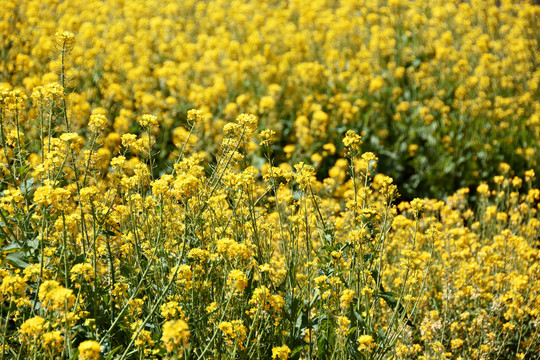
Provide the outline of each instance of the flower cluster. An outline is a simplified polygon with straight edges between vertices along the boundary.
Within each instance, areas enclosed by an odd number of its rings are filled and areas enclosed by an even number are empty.
[[[460,359],[533,358],[540,346],[540,192],[538,179],[540,120],[537,19],[540,7],[524,1],[385,0],[315,1],[154,1],[74,0],[70,1],[0,0],[0,344],[0,358],[37,359],[325,359]]]

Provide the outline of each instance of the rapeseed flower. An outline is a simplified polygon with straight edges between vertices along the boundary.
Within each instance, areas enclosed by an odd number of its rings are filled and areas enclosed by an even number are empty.
[[[79,352],[78,360],[97,360],[101,359],[101,347],[97,341],[91,340],[88,340],[81,342],[78,348]]]
[[[276,347],[272,348],[272,359],[281,360],[288,360],[291,353],[291,351],[287,345],[282,345],[284,346]]]
[[[162,340],[168,352],[172,352],[176,349],[179,349],[178,353],[181,357],[184,350],[189,346],[189,342],[190,332],[187,323],[183,320],[173,320],[171,321],[167,321],[163,326],[163,331]]]

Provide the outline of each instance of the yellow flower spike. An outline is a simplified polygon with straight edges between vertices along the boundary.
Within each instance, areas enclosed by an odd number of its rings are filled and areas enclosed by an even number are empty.
[[[63,50],[69,51],[72,49],[75,42],[75,37],[73,33],[66,31],[62,31],[64,32],[57,32],[55,35],[55,39],[56,43],[62,51]]]
[[[316,180],[315,175],[315,171],[313,167],[300,162],[294,166],[294,167],[297,172],[296,177],[296,181],[305,192]]]
[[[85,339],[84,331],[103,333],[102,325],[116,321],[92,321],[84,311],[106,298],[115,309],[101,315],[117,315],[127,306],[128,326],[157,309],[135,341],[140,358],[183,357],[173,337],[151,346],[151,340],[168,332],[161,322],[193,316],[192,334],[216,333],[204,338],[192,337],[193,353],[203,357],[241,356],[234,319],[245,320],[247,355],[263,345],[276,359],[293,355],[281,350],[290,327],[280,321],[291,292],[301,301],[313,302],[311,319],[329,311],[345,335],[348,311],[356,297],[371,296],[374,309],[359,309],[370,317],[369,326],[391,331],[388,305],[380,306],[369,272],[351,272],[364,254],[380,255],[381,282],[390,293],[405,287],[402,299],[415,307],[418,330],[405,328],[394,349],[380,356],[443,358],[488,358],[496,356],[498,340],[522,334],[520,350],[526,358],[538,342],[521,324],[538,324],[537,243],[540,190],[534,188],[535,171],[513,172],[511,168],[537,169],[540,132],[539,72],[534,69],[534,24],[539,6],[521,2],[404,2],[396,0],[368,2],[289,1],[248,1],[232,6],[224,1],[146,2],[54,2],[54,6],[34,6],[36,2],[4,0],[4,14],[18,26],[0,27],[10,32],[0,89],[4,148],[0,150],[0,210],[6,215],[0,237],[2,260],[0,296],[17,329],[7,326],[5,353],[23,358],[56,358],[72,340]],[[473,198],[459,190],[444,201],[428,200],[422,208],[414,202],[392,206],[399,185],[411,176],[429,193],[478,180]],[[385,154],[377,175],[375,154],[360,155],[362,135],[346,136],[344,129],[370,129],[369,147],[396,152],[395,163]],[[24,342],[21,327],[35,310],[47,320],[35,340],[37,354]],[[466,156],[451,180],[424,157],[446,161],[457,156]],[[20,270],[20,253],[11,246],[11,237],[31,248],[30,265]],[[285,146],[273,162],[262,165],[260,157],[274,141]],[[172,269],[179,272],[156,309],[150,293],[160,293]],[[316,323],[297,334],[313,345],[322,335]],[[486,169],[498,149],[505,149],[505,166]],[[265,129],[254,142],[257,125],[240,113],[257,113]],[[292,164],[307,159],[325,179],[317,180],[309,167],[293,168]],[[58,304],[76,294],[77,308],[64,313]],[[329,349],[338,359],[349,352],[337,340]],[[448,304],[444,315],[430,316],[434,304]],[[248,270],[256,287],[251,294],[244,294]],[[221,321],[229,321],[231,338],[216,328]],[[136,299],[139,280],[144,284],[148,299]],[[451,351],[452,341],[467,333],[467,341]],[[415,331],[422,337],[424,349],[410,342]],[[55,41],[55,23],[77,34],[59,33]],[[407,198],[414,198],[415,180],[406,186]],[[410,175],[407,168],[427,165],[422,173]],[[254,322],[276,328],[261,333]],[[152,132],[150,124],[162,125],[162,133]],[[55,50],[70,57],[52,59]],[[397,174],[397,184],[382,173]],[[105,351],[117,347],[113,336]],[[424,141],[428,133],[441,142]],[[368,340],[361,351],[375,349]],[[479,181],[494,181],[494,190]],[[112,116],[110,127],[100,116]],[[404,144],[388,143],[407,136]],[[227,304],[229,290],[238,291]],[[180,306],[189,304],[195,294],[197,306]],[[476,131],[452,131],[469,126]],[[198,108],[186,112],[187,103]],[[70,290],[61,285],[70,280]]]
[[[424,199],[420,199],[416,198],[412,200],[410,204],[411,204],[411,208],[414,213],[417,214],[422,211],[425,205],[426,201]]]
[[[485,182],[477,187],[477,192],[482,195],[486,197],[489,197],[490,194],[489,187]]]
[[[146,128],[150,128],[158,126],[158,123],[157,116],[146,114],[144,114],[138,121],[140,126]]]
[[[274,143],[276,139],[275,136],[276,135],[275,131],[274,131],[270,129],[266,129],[262,131],[261,130],[260,136],[261,140],[260,145],[263,146],[269,146],[273,143]]]
[[[373,337],[370,335],[361,335],[358,340],[358,342],[360,345],[358,348],[359,351],[369,350],[373,348],[375,345]]]
[[[290,159],[295,151],[296,150],[296,146],[292,144],[291,144],[284,146],[283,150],[285,153],[287,157],[287,159]]]
[[[382,77],[378,76],[370,80],[369,87],[368,91],[370,92],[368,93],[374,94],[379,90],[383,88],[384,84],[384,80]]]
[[[167,352],[172,353],[176,348],[179,356],[182,356],[184,351],[189,345],[190,332],[187,323],[183,320],[174,320],[172,321],[168,321],[163,325],[162,340],[166,348]]]
[[[415,154],[419,147],[417,144],[410,144],[408,147],[408,152],[410,157],[413,157]]]
[[[358,135],[352,130],[348,130],[345,135],[345,136],[343,140],[343,144],[347,147],[353,150],[359,150],[359,147],[362,143],[361,137]]]
[[[461,339],[452,339],[451,342],[451,346],[452,350],[455,350],[461,347],[464,343],[465,342]]]
[[[352,302],[354,297],[356,294],[357,293],[353,290],[349,289],[345,289],[342,294],[340,298],[340,307],[343,309],[347,309]]]
[[[498,169],[502,174],[506,174],[510,172],[511,168],[509,164],[503,162],[499,164]]]
[[[46,327],[46,320],[40,316],[36,316],[29,319],[24,322],[20,327],[21,341],[25,342],[30,341],[36,341]]]
[[[525,180],[528,184],[529,183],[535,178],[535,171],[532,169],[525,171]]]
[[[65,340],[62,334],[62,331],[58,330],[54,330],[43,334],[42,338],[43,340],[43,346],[46,351],[54,352],[58,352],[62,350],[63,348],[64,342]]]
[[[17,88],[9,91],[5,91],[3,98],[3,103],[6,109],[16,112],[20,111],[27,107],[27,95],[21,88]],[[18,119],[23,120],[23,117]]]
[[[331,155],[334,155],[336,152],[336,148],[334,144],[332,143],[327,143],[323,145],[323,151],[324,149],[323,156],[326,156],[326,152],[327,153]]]
[[[70,277],[71,281],[75,283],[79,286],[83,284],[83,281],[89,283],[93,279],[94,275],[94,270],[91,264],[87,263],[80,263],[75,265],[74,265],[70,271]]]
[[[48,105],[48,103],[56,99],[60,99],[64,98],[64,89],[60,84],[56,83],[51,83],[46,85],[42,86],[35,87],[32,91],[31,98],[34,104],[39,107]]]
[[[133,134],[123,134],[121,138],[122,146],[123,146],[128,149],[132,147],[135,143],[137,138],[137,135]]]
[[[101,347],[97,341],[91,340],[87,340],[80,343],[78,348],[79,354],[78,360],[101,360]]]
[[[220,323],[217,328],[222,331],[225,336],[225,341],[229,347],[237,347],[241,350],[245,350],[244,342],[246,338],[247,334],[247,328],[243,324],[242,320],[234,320],[231,322],[225,321]]]
[[[90,116],[90,119],[88,124],[89,128],[92,132],[96,132],[104,130],[107,126],[108,125],[108,121],[105,115],[99,114],[94,114]]]
[[[250,134],[254,132],[258,124],[258,120],[256,116],[252,114],[240,114],[236,119],[236,124],[238,124],[241,128],[245,128],[246,134]]]
[[[27,282],[19,275],[16,274],[12,275],[8,275],[4,277],[0,286],[0,299],[6,295],[10,295],[14,297],[21,295],[27,288]]]
[[[350,321],[347,317],[343,316],[338,316],[337,319],[337,324],[338,326],[336,330],[338,335],[342,337],[346,337],[348,334],[349,327],[351,322]]]
[[[245,273],[239,270],[234,269],[230,272],[228,277],[227,284],[235,287],[236,291],[241,292],[244,290],[247,285],[247,277]]]
[[[266,97],[262,97],[259,103],[259,112],[261,113],[265,113],[273,109],[275,105],[275,100],[270,96],[264,96]]]
[[[291,351],[287,345],[282,345],[284,346],[276,347],[272,348],[272,360],[288,360],[291,353]]]

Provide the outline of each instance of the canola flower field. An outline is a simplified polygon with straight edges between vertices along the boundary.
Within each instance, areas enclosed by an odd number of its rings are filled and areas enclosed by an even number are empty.
[[[0,359],[336,359],[537,359],[540,351],[540,107],[540,6],[529,1],[385,0],[245,0],[84,0],[0,0]]]

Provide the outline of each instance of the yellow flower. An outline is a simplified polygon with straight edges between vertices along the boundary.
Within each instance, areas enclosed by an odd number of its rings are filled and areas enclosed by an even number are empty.
[[[43,345],[46,350],[53,351],[60,351],[63,347],[64,342],[64,338],[62,335],[62,331],[58,330],[56,330],[49,332],[45,333],[42,337],[43,341]]]
[[[535,178],[535,173],[533,169],[531,169],[526,171],[525,172],[525,178],[526,182],[531,182],[531,180]]]
[[[153,346],[154,342],[151,336],[151,332],[147,330],[141,330],[137,333],[136,331],[140,326],[142,322],[143,321],[139,320],[131,325],[134,332],[132,335],[132,339],[135,339],[134,346],[141,348],[148,348]]]
[[[264,113],[274,108],[275,104],[275,100],[270,96],[265,96],[260,99],[259,106],[259,111],[262,113]]]
[[[187,116],[188,121],[193,122],[200,122],[204,120],[205,120],[206,116],[204,112],[202,110],[192,109],[188,111]]]
[[[45,327],[46,322],[45,319],[39,316],[34,317],[29,319],[24,322],[20,327],[19,331],[21,335],[21,341],[25,342],[30,340],[35,341],[41,334]]]
[[[209,303],[211,304],[205,308],[206,312],[209,313],[213,312],[214,311],[218,308],[218,303],[216,302],[211,302],[213,303]]]
[[[274,347],[272,350],[272,359],[281,360],[287,360],[289,357],[291,352],[290,348],[286,345],[285,345],[278,347]]]
[[[272,310],[276,313],[280,312],[284,305],[284,299],[279,295],[272,295],[267,287],[261,286],[254,290],[253,294],[251,298],[248,303],[254,307],[249,310],[249,314],[254,314],[260,311],[268,312]]]
[[[48,310],[61,312],[68,311],[72,308],[75,302],[75,297],[73,294],[73,290],[67,289],[62,286],[56,281],[52,280],[48,280],[41,285],[39,289],[39,299],[42,303],[43,307]]]
[[[301,162],[294,166],[297,172],[296,179],[301,188],[305,190],[309,189],[312,184],[316,181],[315,172],[314,168]]]
[[[425,204],[425,200],[417,198],[413,199],[410,204],[412,211],[417,214],[422,210]]]
[[[241,127],[245,129],[246,134],[251,134],[256,128],[258,124],[258,120],[256,116],[252,114],[240,114],[236,119],[236,123]]]
[[[411,144],[408,146],[408,150],[409,156],[413,157],[418,149],[420,147],[416,144]]]
[[[502,162],[501,162],[498,167],[498,169],[501,173],[506,174],[511,170],[511,168],[509,164]]]
[[[333,155],[336,153],[336,148],[335,144],[331,143],[327,143],[323,145],[323,153],[324,157],[328,152],[328,154]]]
[[[2,280],[2,284],[0,286],[0,299],[2,299],[4,295],[18,295],[25,291],[27,287],[26,283],[22,277],[18,275],[8,275]]]
[[[294,144],[287,144],[283,149],[284,153],[285,152],[287,159],[289,159],[291,158],[293,153],[295,152],[296,148]]]
[[[96,131],[100,131],[106,128],[108,124],[108,121],[105,115],[101,114],[94,114],[90,116],[89,125],[88,123],[89,128],[92,132]]]
[[[137,137],[137,135],[133,134],[123,134],[121,138],[122,145],[126,148],[128,148],[128,149],[134,145],[136,141]]]
[[[193,272],[190,266],[191,265],[183,264],[178,267],[172,267],[170,272],[169,279],[171,279],[176,273],[176,278],[175,278],[177,285],[185,286],[187,289],[191,288]]]
[[[70,274],[71,281],[76,283],[81,285],[81,281],[90,282],[90,281],[94,276],[94,270],[91,264],[87,263],[80,263],[75,265],[74,265],[70,271],[71,276]]]
[[[184,348],[187,348],[189,346],[189,342],[190,332],[187,323],[183,320],[174,320],[172,321],[167,321],[163,326],[163,331],[162,340],[168,352],[172,352],[176,348],[183,347],[179,349],[179,355],[183,354]]]
[[[342,296],[340,298],[340,304],[341,308],[346,309],[348,308],[350,304],[353,300],[354,294],[355,296],[355,292],[354,290],[346,289],[343,292]]]
[[[360,345],[358,349],[360,351],[367,350],[365,349],[369,350],[375,346],[374,340],[372,336],[370,335],[361,335],[358,340],[358,341]]]
[[[264,129],[266,130],[261,131],[260,136],[261,140],[260,145],[263,146],[268,146],[274,142],[275,140],[275,131],[268,129]]]
[[[347,317],[343,316],[338,316],[337,321],[338,328],[336,330],[338,334],[342,336],[346,336],[347,334],[350,323],[350,321]]]
[[[157,116],[146,114],[144,114],[139,121],[139,125],[142,127],[154,127],[158,125]]]
[[[409,102],[405,101],[401,101],[396,107],[396,111],[407,113],[409,111],[410,107],[410,106]]]
[[[482,195],[486,197],[490,196],[489,195],[489,186],[485,183],[483,183],[477,187],[477,192]]]
[[[64,89],[60,84],[56,83],[51,83],[49,84],[35,87],[32,92],[31,98],[35,105],[39,107],[47,105],[51,101],[56,99],[60,99],[64,97]]]
[[[84,341],[79,345],[78,349],[79,351],[79,355],[78,360],[99,360],[101,357],[101,347],[98,342],[97,342],[93,340],[86,340],[88,341]]]
[[[231,322],[226,321],[219,323],[218,327],[225,335],[225,339],[227,344],[232,347],[239,346],[240,350],[244,350],[244,345],[243,343],[246,338],[247,334],[247,328],[243,325],[242,320],[234,320]]]
[[[461,339],[454,339],[452,340],[451,341],[451,346],[452,350],[454,350],[461,347],[463,345],[464,341]]]
[[[187,130],[183,126],[179,126],[173,129],[172,136],[172,140],[174,145],[180,149],[184,148],[189,151],[199,140],[197,136]]]
[[[229,285],[233,285],[235,286],[237,291],[243,291],[247,285],[247,277],[245,273],[239,270],[234,270],[230,271],[227,283]]]
[[[345,136],[343,140],[343,144],[347,147],[354,150],[359,150],[359,147],[362,143],[361,137],[354,132],[354,130],[348,130],[345,135]]]
[[[384,80],[382,77],[378,76],[370,80],[369,86],[369,90],[368,91],[372,94],[373,94],[379,90],[384,86]]]
[[[230,336],[232,337],[234,333],[233,332],[233,327],[231,322],[226,321],[219,323],[218,327],[225,335]]]
[[[181,317],[185,317],[184,311],[182,310],[182,306],[176,301],[172,301],[165,303],[160,307],[161,315],[167,320],[174,318]]]
[[[64,32],[58,32],[55,34],[56,40],[57,45],[62,49],[71,50],[75,41],[75,37],[73,33],[66,31],[62,31]]]
[[[126,159],[125,157],[120,155],[111,159],[110,164],[110,165],[118,171],[122,171],[123,169],[124,164],[126,163]]]

